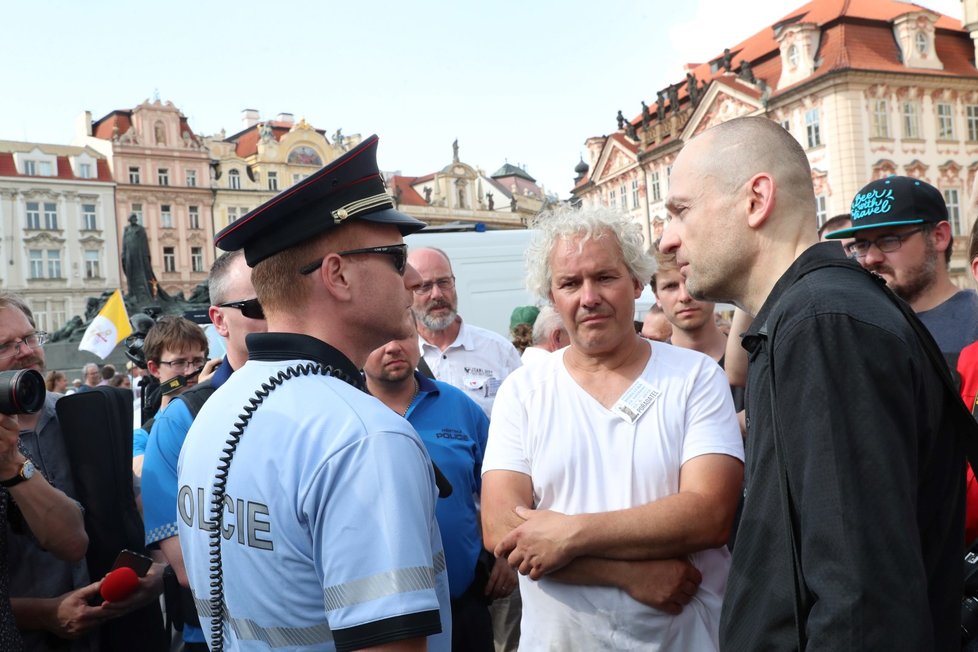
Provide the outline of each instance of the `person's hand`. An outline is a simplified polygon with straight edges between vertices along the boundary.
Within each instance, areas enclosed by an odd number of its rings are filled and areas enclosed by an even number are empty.
[[[701,572],[686,559],[671,559],[667,560],[647,560],[624,562],[620,586],[633,599],[643,604],[673,615],[679,614],[695,595],[702,579]]]
[[[13,416],[0,414],[0,481],[12,478],[19,473],[26,458],[20,452],[18,447],[19,437],[19,427],[17,419]]]
[[[571,540],[573,536],[572,517],[558,512],[546,510],[534,510],[517,506],[514,511],[524,522],[504,537],[497,545],[494,552],[497,557],[506,557],[513,568],[535,580],[564,566],[574,559],[575,555],[571,547]]]
[[[110,618],[115,618],[142,607],[159,598],[163,590],[163,581],[162,577],[165,566],[159,563],[154,563],[147,575],[140,578],[136,590],[123,600],[115,602],[105,602],[101,605],[101,609],[108,614]]]
[[[215,358],[207,361],[204,365],[197,379],[199,383],[209,380],[214,374],[222,362],[222,358]]]
[[[506,559],[500,557],[496,558],[485,589],[485,595],[491,599],[502,598],[511,594],[518,585],[518,578],[516,573],[509,565]]]
[[[112,617],[104,612],[101,607],[91,606],[90,602],[98,596],[101,582],[99,581],[65,594],[55,599],[57,603],[55,608],[46,628],[60,638],[71,639],[78,638]]]

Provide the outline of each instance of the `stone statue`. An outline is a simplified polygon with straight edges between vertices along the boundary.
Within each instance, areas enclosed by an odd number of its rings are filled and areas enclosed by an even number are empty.
[[[455,139],[452,146],[453,148],[453,162],[457,163],[460,161],[459,156],[459,148],[458,139]]]
[[[619,110],[616,117],[618,126],[618,130],[624,130],[625,126],[626,119],[625,119],[621,110]]]
[[[650,113],[649,108],[645,102],[641,101],[642,124],[643,128],[648,126],[650,119]]]
[[[488,206],[488,210],[492,211],[493,209],[494,211],[494,197],[492,192],[487,192],[486,195]]]
[[[402,195],[402,189],[399,187],[395,187],[392,197],[395,209],[399,208],[400,202]]]
[[[657,92],[656,111],[657,119],[660,123],[664,119],[665,115],[665,91],[661,90]]]
[[[738,78],[749,83],[754,83],[756,80],[751,68],[750,62],[742,58],[738,74]]]
[[[698,85],[698,81],[694,73],[688,72],[686,76],[687,91],[689,95],[691,102],[694,107],[698,106],[700,98],[700,89]]]
[[[427,204],[431,204],[431,199],[432,189],[428,185],[423,188],[424,199]]]
[[[127,298],[137,302],[150,300],[153,296],[151,290],[151,281],[155,281],[155,275],[152,269],[147,237],[145,230],[139,223],[136,215],[132,214],[129,218],[129,225],[125,230],[123,235],[122,256],[122,267],[127,280],[128,288]]]
[[[670,106],[671,111],[675,114],[679,112],[679,107],[678,84],[676,85],[670,85],[667,90]]]
[[[725,48],[721,62],[722,68],[727,72],[732,72],[732,54],[729,48]]]
[[[515,195],[511,197],[510,208],[511,212],[517,212],[517,199]]]
[[[625,132],[627,137],[632,140],[639,140],[636,130],[634,125],[629,122],[626,127]]]
[[[333,137],[334,144],[342,151],[346,151],[348,149],[345,145],[345,137],[342,133],[341,128],[338,128],[334,134]]]
[[[271,126],[266,122],[260,124],[258,129],[261,142],[266,143],[273,141],[273,132]]]

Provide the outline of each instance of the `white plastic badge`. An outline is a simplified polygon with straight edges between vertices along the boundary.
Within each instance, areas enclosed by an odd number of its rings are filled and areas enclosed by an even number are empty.
[[[635,423],[646,410],[654,403],[660,392],[643,379],[639,377],[624,393],[612,408],[612,412],[617,414],[629,423]]]

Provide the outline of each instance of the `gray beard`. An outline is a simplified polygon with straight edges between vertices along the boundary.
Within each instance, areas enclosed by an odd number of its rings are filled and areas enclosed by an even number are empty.
[[[420,313],[416,312],[415,315],[418,320],[427,330],[435,332],[443,331],[450,327],[456,320],[457,314],[456,310],[452,310],[443,317],[436,317],[426,313]]]

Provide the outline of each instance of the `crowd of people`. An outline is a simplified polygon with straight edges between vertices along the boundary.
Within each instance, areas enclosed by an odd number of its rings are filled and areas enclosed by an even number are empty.
[[[0,415],[0,649],[23,650],[191,650],[676,650],[961,650],[964,552],[978,537],[978,486],[964,453],[978,450],[978,292],[953,285],[948,268],[954,238],[942,194],[924,181],[902,176],[870,181],[853,199],[851,212],[817,226],[808,157],[789,133],[764,118],[737,118],[689,140],[675,162],[666,201],[671,220],[650,249],[632,218],[608,207],[560,208],[539,217],[528,257],[527,287],[540,302],[512,310],[511,340],[463,320],[450,256],[437,248],[408,249],[402,238],[425,224],[396,210],[377,166],[375,136],[221,231],[215,245],[226,251],[209,272],[210,320],[227,346],[224,358],[208,362],[208,343],[198,325],[179,317],[161,317],[144,336],[140,363],[156,388],[135,429],[116,428],[133,460],[97,469],[135,486],[108,503],[138,511],[139,537],[131,549],[152,559],[130,597],[100,599],[106,568],[92,557],[107,536],[94,522],[105,506],[93,503],[91,456],[79,455],[67,404],[116,397],[130,375],[88,365],[75,388],[61,371],[46,374],[47,401],[33,414]],[[0,297],[0,369],[44,369],[43,337],[24,301],[5,294]],[[636,323],[634,305],[647,283],[656,296],[656,308]],[[972,271],[978,281],[978,225],[968,245]],[[718,301],[738,307],[731,320],[716,315]]]

